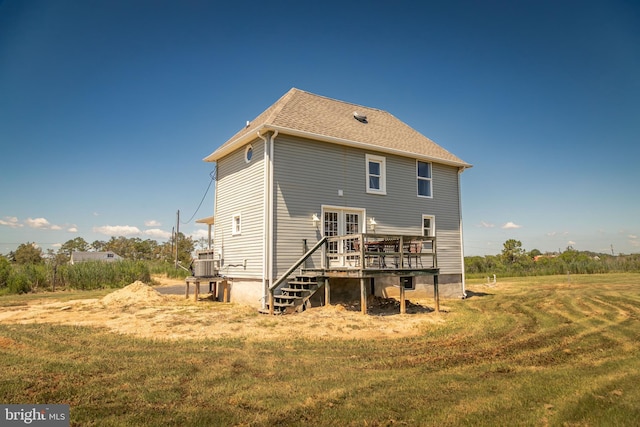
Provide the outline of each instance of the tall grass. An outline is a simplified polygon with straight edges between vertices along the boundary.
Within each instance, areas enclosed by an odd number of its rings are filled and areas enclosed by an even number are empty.
[[[7,268],[3,268],[0,275],[0,294],[15,294],[59,288],[87,290],[106,288],[121,288],[137,280],[150,283],[150,271],[146,262],[138,261],[123,260],[114,262],[89,261],[72,265],[61,265],[57,266],[46,264],[11,265]]]
[[[605,273],[640,272],[640,254],[614,256],[605,254],[595,254],[570,250],[556,256],[549,256],[541,257],[536,261],[528,255],[522,255],[514,262],[506,262],[503,256],[475,256],[465,257],[465,272],[468,278],[479,278],[494,274],[504,277],[540,276],[568,274],[596,274]]]
[[[181,268],[175,268],[174,263],[161,262],[161,263],[156,262],[149,264],[151,274],[155,274],[166,275],[166,277],[174,279],[184,279],[191,274],[190,273]]]
[[[66,265],[59,267],[58,272],[61,284],[65,287],[75,289],[87,290],[103,288],[121,288],[137,280],[150,283],[150,272],[146,263],[142,261],[123,260],[115,262],[108,262],[92,261],[79,263],[72,265]]]

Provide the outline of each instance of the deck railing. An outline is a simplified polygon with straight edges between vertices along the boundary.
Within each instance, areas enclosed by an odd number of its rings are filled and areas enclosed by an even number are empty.
[[[328,237],[323,256],[324,263],[323,268],[332,269],[394,270],[403,269],[428,269],[437,268],[437,259],[436,238],[428,236],[375,234],[353,234]]]

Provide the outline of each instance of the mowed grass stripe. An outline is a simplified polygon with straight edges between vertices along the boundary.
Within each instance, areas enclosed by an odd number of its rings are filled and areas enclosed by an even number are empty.
[[[0,401],[11,403],[70,403],[72,425],[93,426],[149,425],[190,426],[235,425],[493,425],[640,425],[640,339],[637,274],[608,275],[568,277],[501,279],[494,288],[469,283],[476,296],[464,301],[446,300],[444,313],[424,315],[442,319],[421,326],[421,336],[386,340],[355,339],[347,340],[287,339],[257,342],[239,339],[164,342],[112,334],[98,328],[52,325],[0,325],[0,361],[5,368],[0,379]]]

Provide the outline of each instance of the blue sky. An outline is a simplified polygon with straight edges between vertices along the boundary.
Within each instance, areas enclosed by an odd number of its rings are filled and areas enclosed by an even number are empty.
[[[163,1],[5,0],[0,5],[0,254],[30,240],[47,249],[79,236],[88,241],[107,240],[113,235],[167,240],[179,209],[184,223],[194,214],[206,190],[212,165],[201,160],[292,87],[330,97],[386,110],[474,166],[462,178],[465,255],[497,254],[507,238],[519,239],[527,250],[557,251],[570,245],[577,249],[621,253],[640,252],[640,146],[640,3],[633,1],[439,1],[265,2]],[[196,218],[212,215],[213,191],[208,191]],[[191,222],[179,226],[187,235],[204,236],[205,228]]]

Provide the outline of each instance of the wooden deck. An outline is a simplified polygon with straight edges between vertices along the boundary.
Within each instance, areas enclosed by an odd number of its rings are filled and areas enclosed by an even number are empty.
[[[401,282],[401,277],[422,276],[433,276],[435,308],[439,312],[439,297],[438,282],[439,270],[437,263],[436,238],[428,236],[367,234],[362,233],[338,236],[326,236],[316,243],[312,249],[307,250],[305,241],[304,254],[292,267],[270,286],[268,309],[264,311],[274,315],[274,306],[278,303],[275,291],[295,271],[302,266],[302,277],[313,276],[318,288],[323,287],[325,292],[324,304],[330,304],[330,282],[332,278],[341,278],[358,279],[360,283],[361,305],[363,314],[367,314],[367,288],[371,278],[380,277],[397,277],[400,290],[400,313],[405,314],[405,288]],[[322,266],[319,268],[305,268],[301,265],[314,253],[321,250]],[[285,298],[295,298],[289,295],[285,290]],[[290,305],[296,305],[286,301]]]
[[[355,278],[364,277],[438,275],[437,259],[436,238],[428,236],[374,234],[353,234],[327,238],[327,244],[323,247],[322,270],[330,277],[338,277]]]

